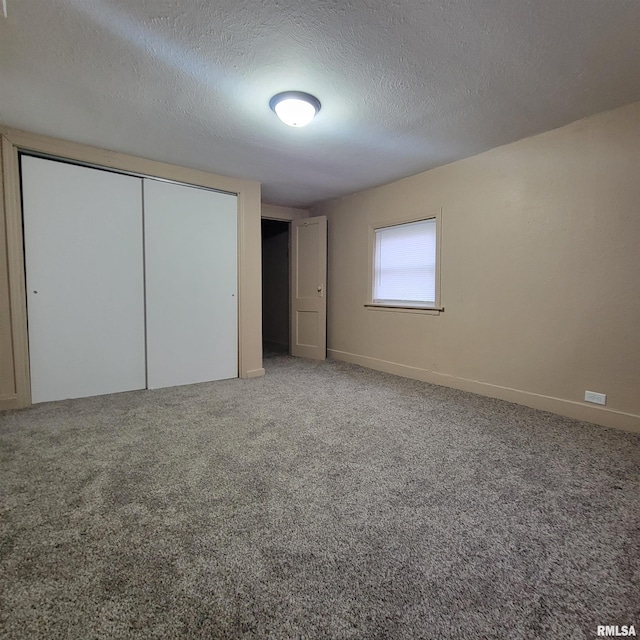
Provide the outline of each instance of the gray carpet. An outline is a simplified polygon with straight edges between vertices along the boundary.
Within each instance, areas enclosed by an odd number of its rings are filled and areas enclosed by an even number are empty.
[[[276,355],[266,361],[267,377],[44,404],[2,415],[0,428],[2,501],[0,547],[2,594],[0,628],[1,638],[192,638],[531,639],[596,638],[597,624],[640,625],[640,437],[453,390],[399,378],[337,362],[317,363]]]

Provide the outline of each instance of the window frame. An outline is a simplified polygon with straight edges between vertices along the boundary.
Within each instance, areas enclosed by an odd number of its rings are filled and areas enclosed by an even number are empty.
[[[368,286],[367,301],[364,306],[368,309],[382,311],[425,314],[430,315],[438,315],[443,311],[441,289],[441,257],[442,235],[442,209],[435,210],[416,215],[383,221],[369,225],[368,277]],[[376,230],[400,226],[406,224],[424,221],[436,220],[436,252],[435,275],[435,301],[433,305],[399,305],[375,302],[373,297],[374,291],[376,248]]]

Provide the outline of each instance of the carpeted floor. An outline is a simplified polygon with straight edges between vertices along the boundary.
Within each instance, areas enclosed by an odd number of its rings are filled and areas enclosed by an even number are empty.
[[[597,625],[640,625],[640,436],[609,430],[499,401],[391,376],[339,362],[316,363],[277,354],[266,360],[267,377],[44,404],[0,416],[1,586],[0,638],[185,638],[532,639],[597,638]]]

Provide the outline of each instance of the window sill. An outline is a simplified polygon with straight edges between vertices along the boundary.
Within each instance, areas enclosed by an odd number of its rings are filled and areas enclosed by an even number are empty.
[[[368,309],[373,310],[407,313],[411,313],[427,315],[439,315],[444,311],[444,307],[431,307],[409,306],[393,305],[371,303],[363,305]]]

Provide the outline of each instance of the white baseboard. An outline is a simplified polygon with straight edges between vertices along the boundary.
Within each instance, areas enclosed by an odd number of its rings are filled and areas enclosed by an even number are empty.
[[[247,379],[253,378],[260,377],[265,375],[265,371],[264,367],[259,369],[251,370],[248,371],[243,375],[240,377]]]
[[[330,358],[348,362],[392,374],[443,386],[450,387],[486,396],[496,398],[611,428],[640,433],[640,416],[555,397],[543,395],[475,380],[468,379],[371,357],[333,349],[327,349]]]

